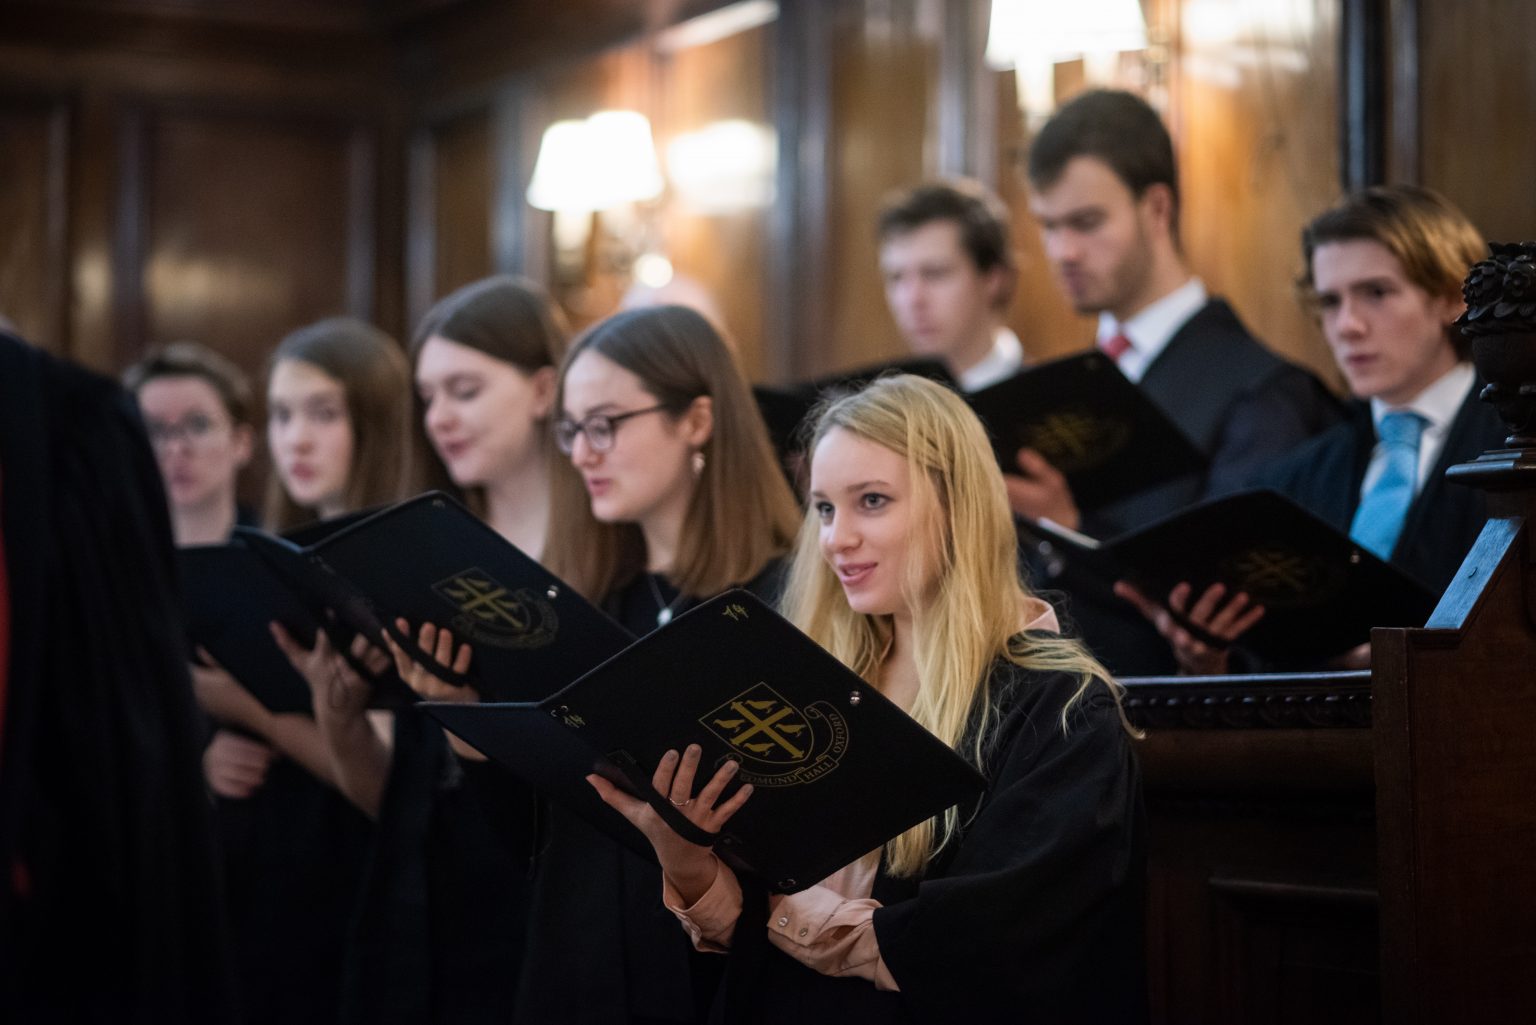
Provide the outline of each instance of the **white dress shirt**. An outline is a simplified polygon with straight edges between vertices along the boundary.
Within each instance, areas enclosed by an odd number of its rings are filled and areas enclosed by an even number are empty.
[[[997,329],[992,349],[980,362],[956,375],[963,392],[975,392],[1013,376],[1023,368],[1025,360],[1021,342],[1012,330],[1004,326]]]
[[[1123,334],[1132,345],[1117,360],[1118,369],[1133,382],[1139,382],[1151,364],[1188,320],[1201,310],[1210,300],[1201,279],[1193,277],[1183,285],[1147,306],[1122,323],[1106,312],[1100,312],[1097,340],[1100,345],[1118,333]]]
[[[1418,414],[1426,420],[1420,438],[1414,491],[1416,495],[1421,491],[1442,449],[1451,424],[1475,383],[1475,372],[1470,363],[1461,362],[1405,404],[1392,406],[1379,399],[1371,399],[1372,420],[1378,434],[1382,418],[1389,412],[1407,410]],[[1384,470],[1386,454],[1379,440],[1374,449],[1363,480],[1361,493],[1365,494]]]

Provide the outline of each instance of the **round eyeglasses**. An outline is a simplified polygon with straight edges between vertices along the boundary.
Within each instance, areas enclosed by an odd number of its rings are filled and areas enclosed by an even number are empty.
[[[667,405],[659,404],[654,406],[618,414],[592,414],[579,420],[561,418],[554,423],[554,432],[556,443],[562,453],[571,454],[578,435],[585,435],[589,446],[594,452],[603,453],[612,450],[617,426],[626,420],[643,414],[667,410]]]
[[[200,413],[193,413],[175,422],[168,422],[146,419],[145,426],[151,443],[156,449],[167,447],[178,440],[184,440],[194,445],[206,441],[221,424]]]

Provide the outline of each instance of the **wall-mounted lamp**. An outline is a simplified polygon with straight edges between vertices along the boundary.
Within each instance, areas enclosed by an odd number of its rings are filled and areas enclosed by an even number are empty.
[[[625,203],[649,200],[661,195],[664,185],[648,119],[637,111],[600,111],[583,120],[569,120],[553,123],[544,133],[527,197],[532,206],[551,211],[599,211]]]
[[[591,258],[606,264],[622,264],[625,271],[644,244],[645,223],[629,205],[654,199],[663,193],[664,184],[648,118],[638,112],[613,110],[597,112],[586,119],[558,121],[546,128],[526,196],[531,206],[554,212],[553,234],[555,271],[560,280],[574,284],[585,279]],[[608,212],[607,225],[599,221],[598,212]]]
[[[1089,84],[1109,84],[1120,53],[1148,48],[1147,28],[1140,0],[1078,0],[1068,5],[1056,0],[992,0],[986,59],[994,69],[1013,68],[1016,73],[1020,107],[1033,123],[1048,117],[1055,105],[1054,64],[1082,58]]]

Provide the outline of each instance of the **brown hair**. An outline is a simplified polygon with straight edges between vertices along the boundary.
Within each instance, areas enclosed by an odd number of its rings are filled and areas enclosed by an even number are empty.
[[[1303,228],[1301,239],[1305,266],[1296,284],[1308,303],[1316,298],[1312,264],[1317,248],[1327,243],[1360,240],[1375,241],[1395,256],[1408,280],[1432,296],[1460,300],[1462,283],[1470,267],[1482,259],[1487,249],[1481,234],[1464,214],[1440,194],[1426,188],[1409,185],[1372,186],[1346,195]],[[1448,325],[1448,336],[1460,358],[1466,358],[1470,345],[1456,328]]]
[[[577,356],[591,350],[637,375],[647,391],[674,416],[680,416],[698,396],[712,398],[713,432],[704,449],[705,463],[687,511],[672,578],[683,593],[704,597],[752,579],[773,559],[789,551],[798,526],[799,513],[745,379],[729,349],[709,322],[695,311],[676,305],[624,311],[596,324],[575,340],[562,365],[556,408],[562,408],[565,377]],[[594,600],[602,600],[644,571],[645,543],[637,524],[602,524],[592,515],[588,495],[569,463],[561,459],[552,478],[553,501],[546,562],[552,570]]]
[[[999,197],[980,183],[966,178],[926,183],[888,197],[879,215],[876,232],[882,244],[893,237],[905,234],[935,222],[946,221],[957,225],[962,247],[978,271],[985,274],[999,267],[1009,272],[1009,284],[999,292],[998,307],[1005,308],[1011,299],[1017,262],[1011,244],[1008,210]]]
[[[353,456],[344,497],[348,511],[393,501],[413,493],[418,462],[408,430],[410,375],[405,355],[392,337],[372,325],[351,317],[334,317],[300,328],[283,339],[268,360],[268,379],[276,365],[288,359],[311,364],[342,384],[354,440]],[[314,512],[296,504],[287,494],[277,474],[269,478],[265,507],[265,521],[270,529],[281,530],[314,517]]]
[[[545,289],[528,278],[501,274],[465,285],[438,301],[423,318],[410,343],[409,354],[412,370],[417,366],[423,346],[435,336],[479,351],[531,375],[544,367],[558,367],[569,332],[563,315]],[[462,489],[453,483],[439,459],[423,459],[423,485],[461,495],[476,513],[484,515],[482,488]],[[424,428],[425,409],[418,393],[411,387],[414,441],[422,454],[431,450]],[[547,430],[548,455],[554,455],[554,445]]]
[[[149,381],[173,377],[193,377],[205,381],[214,389],[234,425],[250,424],[253,406],[249,377],[233,362],[206,346],[190,341],[179,341],[155,348],[123,372],[122,380],[125,387],[136,395]]]
[[[1176,161],[1171,138],[1159,115],[1146,101],[1129,92],[1099,89],[1085,92],[1061,107],[1045,124],[1030,145],[1027,161],[1028,179],[1036,189],[1048,188],[1060,178],[1069,162],[1078,157],[1091,157],[1105,163],[1138,200],[1154,184],[1168,187],[1172,201],[1169,229],[1176,240],[1180,202]]]

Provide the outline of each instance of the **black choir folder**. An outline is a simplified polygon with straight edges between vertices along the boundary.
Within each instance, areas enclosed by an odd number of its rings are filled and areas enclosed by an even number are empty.
[[[786,461],[801,449],[807,439],[801,436],[807,417],[820,402],[839,393],[858,390],[885,373],[906,373],[924,377],[953,388],[959,387],[943,360],[925,357],[916,357],[865,366],[852,370],[824,376],[805,383],[786,387],[754,386],[753,395],[781,461]]]
[[[204,648],[268,709],[276,713],[309,713],[311,706],[309,688],[272,638],[267,624],[276,620],[306,647],[313,644],[317,631],[329,623],[323,611],[269,568],[244,539],[260,533],[238,527],[236,539],[226,544],[178,548],[186,626],[191,642]],[[313,543],[365,517],[361,513],[303,526],[283,535],[293,543]],[[390,672],[375,684],[396,694],[405,686]],[[351,636],[335,628],[331,639],[344,650]]]
[[[1037,450],[1066,476],[1080,509],[1093,509],[1185,475],[1204,471],[1209,461],[1158,406],[1102,353],[1095,350],[1023,369],[1010,378],[965,396],[989,431],[998,463],[1006,473],[1019,473],[1016,454],[1024,446]],[[798,450],[805,439],[799,436],[809,412],[829,393],[858,389],[885,372],[914,373],[958,389],[958,384],[940,360],[914,359],[866,367],[787,389],[756,387],[753,393],[782,460]]]
[[[446,628],[473,647],[472,663],[462,678],[443,667],[433,672],[452,683],[474,686],[483,696],[501,700],[538,700],[628,645],[633,638],[627,631],[450,497],[439,492],[428,492],[373,514],[303,547],[254,531],[236,531],[277,577],[303,595],[317,615],[330,609],[349,630],[365,634],[380,645],[386,633],[430,666],[431,656],[416,649],[414,633],[424,621]],[[404,618],[412,628],[409,637],[395,629],[395,618]]]
[[[452,731],[568,809],[634,847],[639,833],[599,799],[584,777],[594,771],[646,800],[683,835],[713,847],[734,869],[754,875],[776,892],[794,892],[814,884],[908,828],[980,794],[985,782],[976,770],[858,676],[747,591],[733,590],[698,606],[539,703],[469,705],[426,702],[421,706]],[[650,783],[663,752],[692,743],[704,749],[696,789],[729,757],[742,765],[737,780],[754,784],[754,794],[716,837],[696,830]]]
[[[1045,521],[1031,526],[1064,549],[1067,557],[1103,580],[1128,579],[1150,598],[1161,603],[1176,584],[1188,580],[1195,599],[1212,583],[1224,583],[1229,595],[1242,591],[1267,608],[1264,617],[1237,643],[1276,664],[1312,664],[1368,641],[1372,626],[1420,626],[1433,610],[1438,596],[1419,581],[1381,559],[1285,496],[1268,489],[1255,489],[1213,499],[1106,542],[1098,542]]]
[[[1091,510],[1173,479],[1204,471],[1209,461],[1160,408],[1103,353],[1094,350],[1023,369],[1013,377],[966,396],[992,437],[995,454],[1005,472],[1019,473],[1016,455],[1020,448],[1034,448],[1066,476],[1078,507]]]

